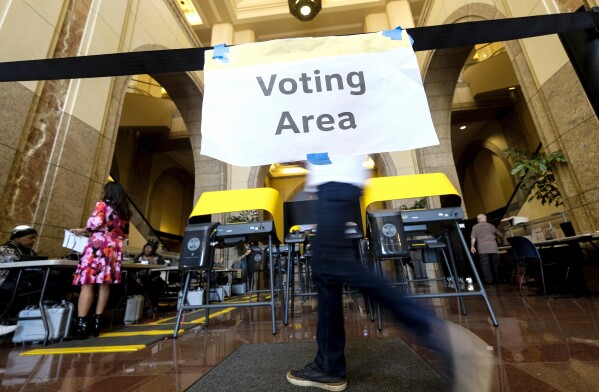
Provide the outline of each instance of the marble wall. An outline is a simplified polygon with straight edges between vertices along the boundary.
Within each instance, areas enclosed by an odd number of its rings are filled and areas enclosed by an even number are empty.
[[[0,115],[0,193],[0,241],[4,241],[13,227],[22,223],[34,225],[41,235],[35,249],[44,254],[57,257],[65,252],[61,247],[63,229],[82,226],[101,194],[102,186],[107,180],[112,161],[127,77],[0,84],[0,102],[4,105]],[[149,47],[170,48],[196,47],[200,44],[175,2],[165,0],[149,1],[131,0],[94,2],[87,0],[70,0],[35,2],[27,0],[15,0],[0,5],[0,61],[9,61],[145,50]],[[198,138],[194,144],[199,149],[199,124],[201,116],[201,95],[197,78],[190,76],[194,81],[193,99],[188,97],[187,104],[182,105],[190,129]],[[222,174],[215,183],[207,182],[214,188],[222,187]],[[178,88],[185,88],[186,83],[178,83]]]

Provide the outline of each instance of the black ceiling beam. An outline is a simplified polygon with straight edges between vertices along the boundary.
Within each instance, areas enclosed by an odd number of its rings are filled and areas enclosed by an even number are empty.
[[[451,48],[486,43],[506,41],[567,32],[576,30],[599,29],[599,13],[590,11],[502,19],[421,27],[407,30],[414,40],[414,51]]]
[[[0,63],[0,82],[104,77],[143,74],[150,74],[195,71],[204,69],[204,52],[212,48],[188,48],[182,49],[160,50],[48,59],[8,62]],[[431,26],[406,29],[415,41],[413,47],[415,51],[442,49],[485,43],[504,41],[589,29],[599,30],[599,13],[591,11],[512,18]]]

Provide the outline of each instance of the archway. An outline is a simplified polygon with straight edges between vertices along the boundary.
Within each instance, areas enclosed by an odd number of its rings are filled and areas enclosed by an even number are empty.
[[[379,153],[377,154],[370,154],[371,159],[374,161],[377,172],[379,176],[393,176],[397,175],[397,169],[390,154],[388,153]],[[247,187],[252,188],[262,187],[265,186],[267,177],[269,172],[269,168],[268,164],[263,166],[255,166],[250,169],[248,176]],[[301,193],[301,189],[297,188],[292,193],[292,199],[298,194]]]
[[[478,141],[474,142],[467,146],[457,163],[457,169],[462,189],[462,195],[468,216],[472,217],[505,207],[515,187],[514,177],[510,173],[510,164],[502,155],[498,147],[486,141]]]
[[[417,159],[421,173],[441,172],[446,174],[461,194],[463,194],[461,178],[464,178],[468,160],[454,157],[454,148],[452,144],[452,109],[454,95],[459,78],[467,58],[473,50],[473,46],[451,49],[435,50],[425,62],[426,70],[423,82],[428,99],[434,125],[440,141],[440,145],[417,150]],[[532,73],[527,63],[522,57],[522,49],[518,41],[508,41],[503,43],[505,47],[519,84],[521,97],[521,110],[532,111],[529,107],[530,95],[535,93],[531,88]],[[485,4],[476,4],[476,7],[466,5],[458,9],[446,18],[443,23],[447,24],[472,21],[497,19],[505,17],[493,6]],[[537,126],[534,115],[529,122],[533,125],[528,129],[522,129],[524,143],[520,148],[531,149],[540,138],[534,126]],[[482,144],[474,144],[468,147],[480,150],[484,148]],[[476,156],[476,151],[469,150],[467,154]]]
[[[201,138],[201,114],[203,98],[201,87],[201,82],[197,73],[175,73],[153,74],[149,75],[155,80],[167,91],[170,98],[176,106],[187,129],[191,143],[195,171],[194,176],[194,204],[203,192],[225,189],[227,181],[227,167],[225,163],[200,154]],[[105,129],[105,137],[113,143],[116,141],[124,98],[132,76],[115,77],[112,98],[108,108],[108,118]],[[143,45],[134,51],[168,49],[159,45]]]
[[[148,212],[147,217],[152,227],[157,230],[162,242],[168,243],[169,250],[173,251],[177,251],[184,233],[184,229],[187,225],[188,218],[193,208],[193,180],[186,171],[176,168],[172,168],[166,170],[159,175],[151,185],[149,194],[147,210]]]

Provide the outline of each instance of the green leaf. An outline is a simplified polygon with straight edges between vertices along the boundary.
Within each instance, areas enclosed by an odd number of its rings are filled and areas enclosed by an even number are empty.
[[[567,162],[565,156],[561,150],[549,153],[542,153],[532,154],[513,148],[509,148],[501,151],[501,154],[512,161],[513,167],[510,174],[521,177],[521,181],[520,186],[522,190],[529,192],[528,202],[535,199],[539,200],[544,206],[545,204],[558,206],[563,204],[560,191],[555,182],[555,177],[552,171],[552,164],[556,162],[563,163]]]

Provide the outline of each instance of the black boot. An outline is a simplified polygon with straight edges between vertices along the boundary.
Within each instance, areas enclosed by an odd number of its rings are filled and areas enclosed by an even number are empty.
[[[87,317],[78,317],[77,320],[77,329],[73,337],[74,340],[78,340],[85,339],[89,336],[89,331],[88,326]]]
[[[94,314],[93,317],[93,328],[92,333],[93,337],[97,337],[99,336],[102,323],[102,314]]]

